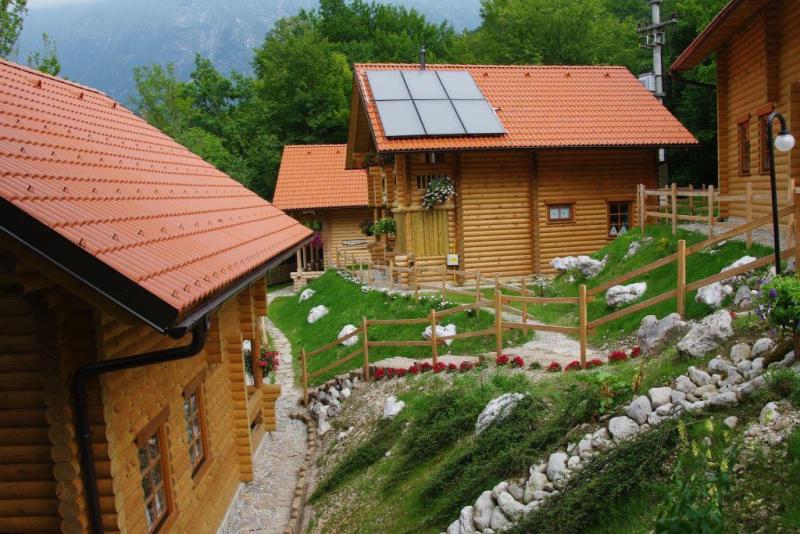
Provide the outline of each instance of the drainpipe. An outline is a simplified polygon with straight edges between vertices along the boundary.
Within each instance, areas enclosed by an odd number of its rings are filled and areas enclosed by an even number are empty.
[[[209,324],[209,314],[200,318],[192,327],[192,340],[190,345],[88,364],[77,369],[73,378],[73,391],[77,423],[77,438],[83,475],[91,529],[96,534],[104,534],[95,466],[95,460],[91,445],[91,436],[86,387],[88,379],[107,373],[193,357],[202,351],[205,346]],[[173,337],[179,338],[183,334],[179,331],[172,332]]]

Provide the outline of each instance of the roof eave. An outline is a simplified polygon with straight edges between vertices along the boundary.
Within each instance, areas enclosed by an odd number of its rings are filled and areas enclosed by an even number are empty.
[[[383,154],[398,153],[407,153],[431,151],[453,151],[457,152],[478,151],[536,150],[576,150],[599,149],[628,149],[632,148],[645,149],[659,149],[696,148],[702,145],[696,139],[694,142],[680,143],[627,144],[600,144],[578,145],[513,145],[491,146],[461,147],[443,147],[438,145],[426,147],[401,148],[381,146],[377,148],[378,152]]]

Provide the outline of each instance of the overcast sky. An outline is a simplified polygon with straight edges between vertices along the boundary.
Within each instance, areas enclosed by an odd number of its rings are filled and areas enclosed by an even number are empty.
[[[67,5],[84,4],[97,2],[102,0],[28,0],[28,7],[32,9],[53,7]]]

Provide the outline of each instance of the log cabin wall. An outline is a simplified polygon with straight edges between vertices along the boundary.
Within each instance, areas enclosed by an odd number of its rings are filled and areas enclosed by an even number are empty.
[[[718,50],[718,112],[719,186],[722,194],[740,195],[746,193],[746,182],[752,181],[754,194],[765,194],[769,192],[769,171],[762,163],[762,139],[760,123],[773,107],[785,115],[791,129],[796,131],[800,126],[800,40],[796,31],[800,23],[800,3],[788,0],[773,0],[743,25],[733,38]],[[775,151],[778,191],[786,191],[789,176],[797,178],[797,170],[800,166],[800,156],[795,149],[789,155]],[[739,128],[744,123],[748,131],[750,168],[748,173],[741,170]],[[746,217],[744,204],[735,203],[728,206],[723,203],[721,216]],[[768,202],[754,207],[754,217],[769,213]]]
[[[346,252],[348,260],[354,255],[357,261],[366,263],[371,258],[367,246],[375,238],[364,235],[361,230],[360,225],[366,219],[374,220],[373,209],[366,208],[349,208],[318,210],[312,213],[303,212],[289,213],[295,218],[303,222],[316,221],[321,224],[321,234],[323,242],[323,260],[326,268],[334,265],[336,260],[336,251]]]
[[[555,257],[594,253],[609,243],[609,202],[630,202],[631,226],[636,224],[634,204],[637,184],[643,183],[650,187],[658,187],[655,150],[628,150],[551,151],[538,153],[536,162],[538,187],[538,230],[541,272],[554,274],[550,263]],[[574,221],[556,222],[548,221],[548,206],[571,205],[574,211]]]

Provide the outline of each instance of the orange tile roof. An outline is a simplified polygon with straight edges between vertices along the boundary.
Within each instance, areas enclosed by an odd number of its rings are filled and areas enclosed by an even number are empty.
[[[689,70],[700,64],[710,55],[731,38],[741,27],[743,23],[749,19],[769,1],[767,0],[731,0],[689,45],[673,63],[670,69],[671,73]]]
[[[174,320],[184,317],[205,301],[224,292],[275,258],[285,254],[311,235],[311,231],[100,92],[8,62],[0,61],[0,191],[3,201],[1,230],[34,248],[38,246],[29,233],[27,242],[20,236],[29,228],[43,239],[53,235],[52,250],[37,251],[53,260],[58,255],[78,265],[95,265],[109,276],[123,275],[120,281],[132,281],[131,289],[165,304],[163,319],[172,314]],[[96,276],[82,279],[97,288],[108,281]]]
[[[603,66],[507,66],[485,65],[427,65],[431,70],[466,70],[471,74],[486,98],[494,108],[507,133],[499,136],[482,136],[387,138],[383,131],[366,74],[370,70],[412,70],[420,68],[417,64],[356,64],[355,69],[356,82],[366,108],[376,145],[379,152],[452,149],[562,148],[567,147],[656,147],[697,145],[697,140],[625,67]]]
[[[345,170],[347,145],[327,145],[286,145],[284,149],[273,201],[274,205],[285,210],[356,207],[368,206],[367,171],[363,169]]]

